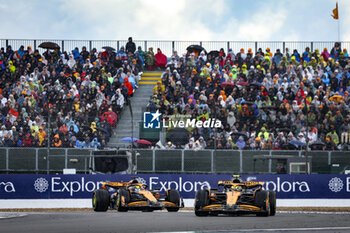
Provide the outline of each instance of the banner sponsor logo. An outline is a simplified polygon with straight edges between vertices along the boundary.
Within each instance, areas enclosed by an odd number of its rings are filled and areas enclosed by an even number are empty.
[[[0,193],[3,192],[9,193],[14,192],[16,192],[14,184],[11,182],[0,182]]]
[[[272,190],[278,192],[286,192],[284,193],[293,192],[300,192],[304,193],[305,192],[310,192],[310,187],[307,181],[286,181],[288,180],[283,181],[282,182],[280,177],[277,177],[276,181],[272,180],[264,181],[263,188],[266,190]],[[258,181],[256,177],[247,177],[247,181]]]
[[[162,115],[157,109],[157,112],[144,112],[144,128],[147,129],[160,129],[161,127],[161,115]]]
[[[344,185],[342,180],[340,179],[341,178],[335,177],[331,179],[328,184],[329,188],[332,192],[340,192],[343,188]]]
[[[161,114],[158,109],[156,112],[144,112],[144,128],[147,129],[160,129],[161,127],[166,128],[190,128],[188,127],[197,128],[221,128],[223,123],[219,120],[210,118],[205,120],[206,121],[199,119],[193,119],[192,120],[191,115],[169,115],[171,116],[164,115],[162,118],[162,114]]]
[[[44,178],[40,177],[41,178],[37,178],[34,182],[34,188],[37,192],[42,193],[47,191],[49,187],[48,181]]]
[[[88,192],[90,193],[97,189],[101,188],[101,182],[88,181],[86,182],[84,177],[78,180],[72,181],[68,181],[66,182],[61,179],[61,177],[52,177],[51,182],[51,192],[56,193],[64,192],[69,193],[70,196],[73,197],[75,192],[76,193],[83,192]]]
[[[180,176],[177,180],[167,181],[163,181],[159,180],[159,177],[150,177],[148,182],[150,189],[160,188],[160,191],[165,191],[168,189],[175,189],[179,191],[180,192],[195,192],[202,189],[209,188],[210,190],[210,185],[208,181],[201,182],[199,181],[195,181],[183,180]]]

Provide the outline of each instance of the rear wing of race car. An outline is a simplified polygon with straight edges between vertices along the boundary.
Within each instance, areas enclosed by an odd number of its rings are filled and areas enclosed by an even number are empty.
[[[219,181],[218,184],[218,186],[247,186],[245,187],[249,188],[257,186],[261,186],[265,183],[264,182],[256,181],[244,181],[240,183],[237,183],[233,181]]]
[[[106,190],[107,190],[107,187],[115,188],[116,189],[128,186],[130,184],[127,182],[102,182],[102,188]]]

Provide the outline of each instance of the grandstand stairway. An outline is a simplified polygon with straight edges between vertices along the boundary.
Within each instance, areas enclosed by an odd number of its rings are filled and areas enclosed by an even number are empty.
[[[144,72],[138,84],[139,88],[135,91],[133,96],[134,97],[130,98],[133,114],[133,125],[134,137],[139,138],[139,122],[141,122],[143,113],[148,103],[150,98],[153,93],[153,89],[157,82],[157,81],[161,80],[161,71],[148,71]],[[130,143],[121,142],[121,139],[125,137],[131,137],[131,116],[129,106],[125,105],[123,110],[119,116],[119,118],[116,129],[114,129],[113,134],[108,144],[108,147],[118,147],[122,148],[127,147]]]

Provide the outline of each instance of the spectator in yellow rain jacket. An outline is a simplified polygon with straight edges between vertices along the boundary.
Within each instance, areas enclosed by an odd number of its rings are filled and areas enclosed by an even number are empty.
[[[46,132],[44,131],[42,126],[39,127],[39,132],[37,132],[38,138],[39,136],[39,145],[41,146],[45,138],[46,134]]]
[[[264,126],[263,128],[262,126],[261,130],[258,135],[259,138],[263,138],[260,136],[264,135],[264,137],[266,140],[269,136],[269,134]]]
[[[155,94],[156,92],[160,94],[164,93],[165,89],[165,86],[161,84],[163,83],[160,81],[158,81],[156,85],[155,85],[153,89],[153,93]]]
[[[335,144],[337,146],[339,143],[339,137],[335,130],[334,126],[333,125],[331,126],[332,128],[331,132],[327,133],[326,136],[326,137],[330,137]]]
[[[12,61],[9,61],[9,65],[8,66],[11,73],[14,73],[16,69],[16,67],[14,66]]]

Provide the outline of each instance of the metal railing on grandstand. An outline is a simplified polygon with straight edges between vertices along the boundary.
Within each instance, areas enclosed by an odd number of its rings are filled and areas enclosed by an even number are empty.
[[[48,148],[0,148],[0,171],[10,173],[24,173],[28,172],[32,173],[35,172],[39,173],[54,172],[58,172],[62,173],[64,168],[75,168],[77,172],[82,173],[88,173],[91,168],[91,159],[93,155],[91,150],[77,149],[50,149],[48,157]]]
[[[264,151],[226,150],[203,150],[199,151],[187,150],[164,150],[142,149],[135,149],[135,154],[133,157],[133,161],[129,161],[129,167],[126,172],[130,173],[133,171],[139,173],[252,173],[279,173],[278,166],[288,160],[293,161],[300,161],[294,164],[305,164],[305,151],[276,151],[272,150]],[[46,148],[0,148],[0,172],[5,173],[62,173],[63,169],[68,168],[74,168],[77,172],[86,174],[94,171],[94,157],[103,156],[109,153],[95,153],[96,151],[85,149],[78,149],[66,148],[50,149],[48,157]],[[310,168],[311,173],[324,174],[333,173],[338,174],[350,169],[350,157],[348,152],[338,151],[309,151],[308,154]],[[296,172],[287,167],[286,171],[290,173]],[[114,153],[111,157],[118,155],[118,153]],[[285,164],[282,166],[288,166],[291,164]]]
[[[288,159],[299,159],[298,163],[284,164],[285,167],[293,164],[305,164],[305,151],[279,151],[270,150],[266,151],[224,150],[203,150],[199,151],[187,150],[139,150],[137,153],[137,171],[141,173],[206,173],[278,173],[278,165],[283,163]],[[325,174],[332,173],[343,173],[350,168],[350,159],[348,152],[332,151],[309,151],[308,154],[311,171],[313,173]],[[286,170],[290,173],[297,172],[289,169],[289,166]]]
[[[277,48],[284,52],[285,52],[287,47],[292,54],[293,49],[297,49],[300,53],[304,51],[307,46],[312,51],[319,49],[321,53],[323,49],[327,48],[329,52],[333,48],[335,41],[172,41],[150,40],[135,40],[136,47],[141,46],[144,51],[153,46],[155,52],[155,48],[160,48],[165,55],[170,56],[173,51],[178,51],[180,56],[185,52],[187,47],[194,44],[202,46],[208,52],[212,50],[220,50],[222,47],[226,52],[231,48],[233,52],[238,53],[242,47],[247,51],[250,47],[254,53],[260,48],[262,48],[264,52],[266,48],[270,48],[271,52],[275,52]],[[30,46],[34,49],[39,49],[40,54],[46,50],[38,47],[42,42],[49,41],[54,42],[61,46],[61,51],[65,51],[70,52],[77,47],[80,49],[84,46],[90,51],[94,48],[101,52],[103,46],[110,46],[115,48],[118,50],[127,43],[127,40],[82,40],[40,39],[0,39],[0,46],[5,48],[9,45],[11,45],[13,50],[19,49],[21,45]],[[341,44],[342,48],[350,48],[350,41],[343,41]]]

